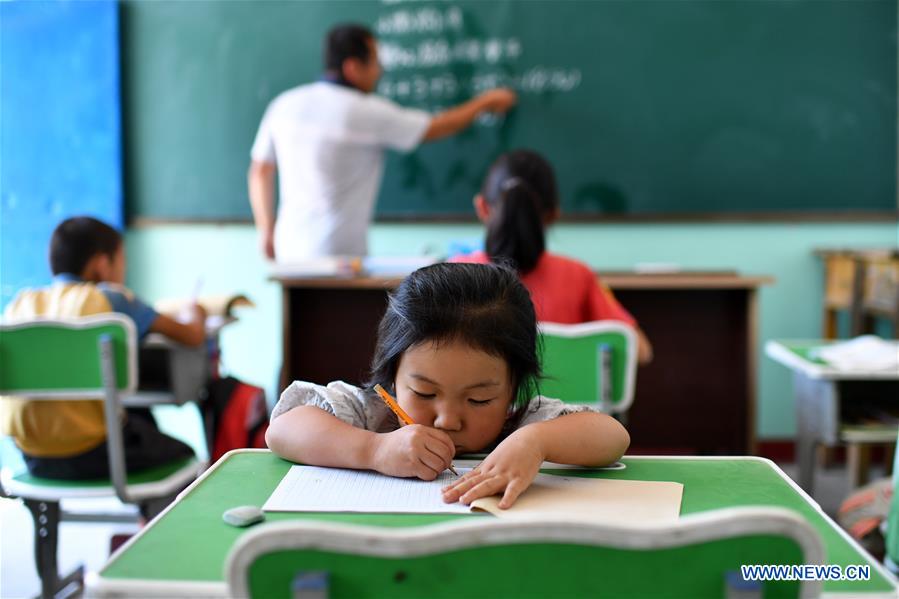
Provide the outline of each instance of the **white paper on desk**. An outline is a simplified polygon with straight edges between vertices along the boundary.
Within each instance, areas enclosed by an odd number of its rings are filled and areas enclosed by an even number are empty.
[[[433,481],[424,481],[412,478],[396,478],[369,471],[294,465],[288,472],[263,507],[263,511],[320,512],[426,513],[469,513],[469,507],[460,503],[448,504],[442,500],[442,488],[458,478],[448,471],[442,473]],[[462,474],[470,469],[461,468],[456,470]]]
[[[600,479],[540,474],[509,510],[502,510],[497,507],[499,496],[477,499],[471,507],[458,503],[446,504],[442,498],[442,487],[457,479],[450,472],[443,473],[434,482],[390,477],[375,472],[304,466],[293,466],[263,507],[264,511],[410,513],[466,513],[480,509],[502,518],[529,520],[558,516],[625,526],[646,526],[675,522],[679,516],[683,484],[671,482]],[[461,475],[471,469],[457,468]]]
[[[834,367],[842,370],[899,371],[899,343],[884,340],[874,335],[864,335],[848,341],[835,343],[815,350],[814,354]]]

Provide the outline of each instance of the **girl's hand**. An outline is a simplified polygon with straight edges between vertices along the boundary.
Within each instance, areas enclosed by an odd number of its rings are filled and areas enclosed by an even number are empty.
[[[508,437],[494,449],[480,465],[443,489],[443,500],[448,503],[459,501],[465,504],[469,504],[476,499],[501,493],[504,495],[498,505],[503,509],[511,507],[519,495],[527,489],[535,478],[544,459],[544,455],[537,438],[524,427]]]
[[[372,454],[372,468],[383,474],[399,477],[415,477],[428,481],[433,480],[450,465],[455,453],[454,443],[446,433],[440,430],[416,424],[400,427],[397,431],[375,435],[375,444]]]

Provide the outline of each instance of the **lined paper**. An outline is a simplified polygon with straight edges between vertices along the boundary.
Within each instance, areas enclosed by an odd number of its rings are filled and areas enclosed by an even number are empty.
[[[470,507],[459,503],[446,504],[442,498],[442,488],[456,480],[456,476],[447,471],[431,482],[412,478],[396,478],[369,471],[293,465],[263,507],[265,511],[276,512],[440,513],[462,514],[477,510],[487,511],[498,517],[529,520],[552,516],[562,516],[621,526],[643,527],[675,522],[679,516],[684,485],[678,482],[623,480],[574,477],[540,473],[510,509],[498,509],[499,495],[475,500]],[[461,475],[472,468],[458,468]]]
[[[434,481],[424,481],[414,478],[397,478],[370,471],[295,465],[288,472],[263,507],[263,511],[318,512],[426,513],[470,513],[470,507],[459,503],[446,504],[442,498],[442,488],[458,479],[449,471],[442,472]],[[471,468],[456,468],[461,476]]]

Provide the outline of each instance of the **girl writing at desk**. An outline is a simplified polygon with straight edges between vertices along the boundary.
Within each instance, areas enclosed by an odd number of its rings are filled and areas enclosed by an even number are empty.
[[[537,348],[536,318],[530,296],[514,271],[497,265],[438,264],[412,272],[392,295],[380,325],[370,384],[392,389],[400,406],[416,424],[401,426],[397,417],[371,387],[359,388],[338,381],[325,386],[296,381],[285,390],[274,410],[266,438],[270,449],[285,458],[311,465],[374,470],[387,475],[432,480],[449,467],[455,454],[490,452],[485,461],[444,489],[444,500],[468,503],[480,497],[503,494],[500,507],[507,508],[530,485],[544,460],[583,466],[601,466],[621,458],[629,443],[628,433],[615,419],[582,406],[564,404],[559,400],[540,397],[536,392],[540,369]]]

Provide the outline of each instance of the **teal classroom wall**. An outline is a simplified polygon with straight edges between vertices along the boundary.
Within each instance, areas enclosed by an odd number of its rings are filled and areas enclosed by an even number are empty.
[[[778,337],[813,338],[820,336],[823,271],[812,250],[823,247],[878,247],[899,245],[899,225],[895,222],[867,223],[789,223],[753,224],[560,224],[551,231],[549,242],[551,250],[577,257],[599,270],[631,270],[639,262],[666,262],[697,270],[737,269],[743,275],[770,275],[777,280],[760,291],[757,360],[758,419],[756,429],[759,439],[789,438],[795,434],[791,380],[787,370],[764,357],[762,349],[765,340]],[[280,292],[277,285],[267,281],[267,267],[257,250],[255,233],[250,225],[159,225],[132,229],[126,234],[129,267],[128,284],[140,295],[148,299],[189,294],[200,272],[203,276],[203,293],[242,291],[257,303],[257,309],[242,310],[239,321],[222,332],[223,367],[234,375],[266,388],[274,396],[280,359]],[[376,224],[370,237],[372,255],[442,254],[456,240],[477,241],[482,232],[478,225]]]

